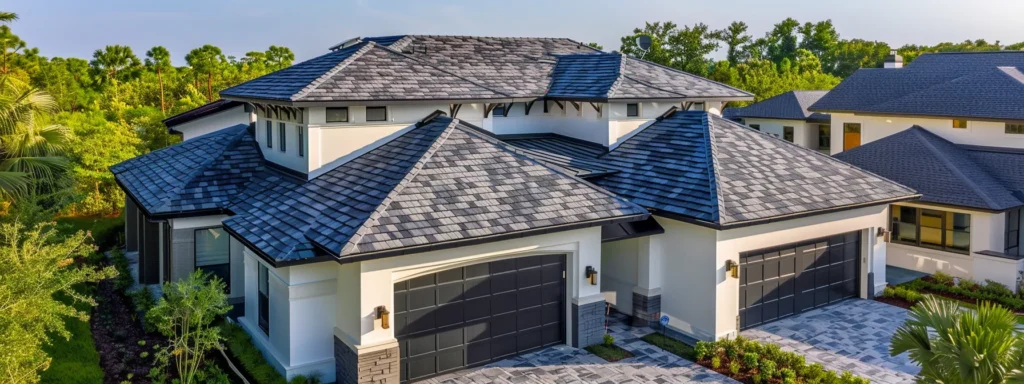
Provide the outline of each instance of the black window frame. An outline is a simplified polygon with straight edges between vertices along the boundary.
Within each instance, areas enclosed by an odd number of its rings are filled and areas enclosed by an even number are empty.
[[[761,131],[760,125],[758,124],[749,124],[748,126],[753,129],[759,131]]]
[[[1019,208],[1007,211],[1006,216],[1005,232],[1004,249],[1004,253],[1011,255],[1020,255],[1020,223],[1021,209]]]
[[[370,107],[366,107],[366,122],[384,122],[388,121],[388,111],[386,106],[374,106]],[[371,110],[383,110],[384,112],[383,118],[379,120],[370,120],[369,116]]]
[[[267,120],[265,126],[265,132],[266,148],[273,148],[273,123],[271,120]]]
[[[279,152],[286,152],[286,131],[287,124],[284,122],[279,122],[278,126],[279,146]]]
[[[1024,123],[1005,123],[1004,134],[1024,134]]]
[[[296,125],[297,141],[296,139],[298,156],[303,158],[305,153],[304,136],[304,126],[300,125]]]
[[[629,117],[639,117],[640,115],[640,107],[639,103],[627,103],[626,106],[626,116]],[[631,106],[633,110],[631,114],[630,110]]]
[[[831,146],[831,124],[818,124],[818,149],[830,150]],[[827,129],[825,130],[828,134],[822,135],[823,128]]]
[[[890,205],[891,233],[890,242],[953,253],[966,254],[971,254],[971,243],[970,234],[972,218],[971,214],[927,208],[923,208],[899,205]],[[966,250],[946,245],[951,243],[946,235],[957,232],[967,234],[968,241]],[[939,230],[941,234],[939,246],[922,241],[922,227]],[[940,227],[925,226],[922,222],[922,218],[926,214],[941,214]],[[913,226],[914,232],[913,241],[901,240],[900,235],[902,231],[900,223]],[[966,230],[955,228],[956,215],[966,216],[967,220]],[[907,221],[905,213],[913,211],[913,222]],[[947,223],[951,217],[954,223],[954,228],[947,228]],[[901,212],[898,220],[895,215],[897,209]]]
[[[222,225],[213,227],[195,228],[193,232],[193,264],[194,270],[199,270],[201,269],[208,273],[221,277],[224,281],[227,295],[231,293],[231,244],[230,237]],[[218,264],[218,266],[226,266],[226,277],[219,274],[210,268],[203,268],[208,266],[198,266],[198,238],[197,234],[201,231],[211,230],[209,229],[220,229],[223,233],[227,242],[228,255],[226,264]]]
[[[793,143],[795,140],[795,128],[791,126],[783,126],[783,140]]]
[[[258,327],[269,337],[270,322],[269,317],[269,274],[269,268],[262,263],[258,263],[257,290],[258,297],[257,306]],[[266,292],[263,292],[261,287],[266,286]]]
[[[325,118],[327,123],[346,123],[350,122],[351,117],[350,116],[350,112],[348,107],[328,107],[325,111]],[[329,118],[330,114],[328,113],[332,110],[343,110],[345,115],[343,120],[332,120]]]

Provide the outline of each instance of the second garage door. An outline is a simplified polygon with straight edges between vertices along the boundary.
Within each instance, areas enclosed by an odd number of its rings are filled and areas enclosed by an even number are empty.
[[[858,231],[844,234],[764,249],[740,253],[740,328],[744,329],[756,326],[805,311],[857,296],[859,284],[860,237]]]
[[[496,261],[453,269],[397,283],[394,288],[394,326],[400,349],[401,380],[405,382],[421,379],[467,367],[481,365],[547,346],[565,343],[565,255],[543,255]]]

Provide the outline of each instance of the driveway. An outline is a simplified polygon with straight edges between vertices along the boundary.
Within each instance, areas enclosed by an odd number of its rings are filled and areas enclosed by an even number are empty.
[[[421,383],[600,383],[618,384],[623,383],[738,383],[731,379],[650,345],[638,338],[654,331],[646,327],[630,327],[621,313],[609,317],[609,331],[616,340],[616,344],[630,351],[635,357],[610,363],[583,350],[562,345],[549,348],[482,367],[463,370],[419,382]]]
[[[838,371],[850,371],[875,383],[912,383],[920,368],[910,360],[906,353],[895,357],[889,357],[888,350],[891,337],[908,316],[906,310],[876,301],[857,299],[852,299],[827,307],[818,309],[741,332],[744,337],[780,345],[784,349],[805,355],[808,363],[818,362],[830,369]]]

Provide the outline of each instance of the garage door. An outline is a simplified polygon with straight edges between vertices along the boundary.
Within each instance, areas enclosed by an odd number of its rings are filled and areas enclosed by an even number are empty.
[[[756,326],[805,311],[857,296],[859,278],[860,240],[859,231],[845,234],[742,253],[740,257],[740,328],[744,329]]]
[[[467,266],[409,280],[395,285],[394,325],[401,352],[401,378],[403,382],[417,380],[463,368],[480,365],[551,345],[565,343],[565,255],[546,255],[504,260]]]

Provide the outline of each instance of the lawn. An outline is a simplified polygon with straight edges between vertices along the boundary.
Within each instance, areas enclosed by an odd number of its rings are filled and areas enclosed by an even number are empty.
[[[620,347],[613,344],[610,345],[600,344],[586,347],[585,350],[600,357],[606,361],[613,362],[632,357],[635,356],[628,351]]]
[[[70,339],[66,340],[56,335],[51,335],[52,344],[44,347],[45,352],[52,358],[50,368],[41,373],[41,383],[59,383],[63,384],[82,383],[102,383],[105,374],[99,364],[100,358],[95,347],[89,323],[73,318],[69,318],[64,321],[67,329],[72,335]],[[77,309],[91,311],[89,306],[85,304],[79,304]]]
[[[688,360],[695,361],[694,348],[678,340],[666,336],[659,333],[652,333],[642,337],[642,340],[648,343]]]
[[[96,216],[89,216],[87,217],[66,217],[57,219],[57,229],[63,234],[68,235],[81,231],[90,231],[97,247],[104,252],[124,244],[124,218],[121,216],[110,217]]]

